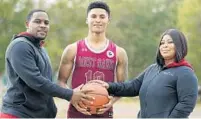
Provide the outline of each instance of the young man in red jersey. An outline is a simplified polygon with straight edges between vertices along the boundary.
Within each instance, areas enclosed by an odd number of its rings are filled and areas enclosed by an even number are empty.
[[[71,83],[73,88],[75,88],[81,84],[86,83],[91,80],[102,80],[108,82],[114,82],[116,81],[121,82],[125,79],[127,79],[127,72],[128,58],[126,53],[124,49],[118,46],[106,37],[106,30],[110,20],[110,9],[106,3],[100,1],[96,1],[91,3],[88,7],[87,12],[87,17],[86,21],[89,29],[87,37],[74,43],[67,46],[64,51],[62,57],[59,69],[59,78],[58,76],[59,83],[62,87],[66,87],[67,81],[72,72],[72,79]],[[70,104],[68,111],[68,118],[112,118],[113,116],[112,105],[120,98],[116,97],[113,97],[108,104],[107,104],[94,115],[92,115],[88,112],[84,110],[78,105],[74,105]]]

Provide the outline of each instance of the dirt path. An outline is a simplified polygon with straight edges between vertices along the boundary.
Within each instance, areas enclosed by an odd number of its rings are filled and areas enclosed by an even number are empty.
[[[137,114],[140,108],[138,99],[134,99],[122,98],[121,100],[115,103],[114,108],[114,117],[117,118],[136,118],[137,116]],[[66,117],[66,113],[67,109],[69,103],[67,101],[59,99],[55,99],[57,107],[58,107],[58,111],[57,118],[64,118]],[[201,118],[201,105],[199,102],[196,106],[196,107],[193,113],[191,113],[190,118]]]
[[[114,117],[117,118],[136,118],[136,116],[140,108],[139,107],[139,101],[136,99],[133,100],[133,101],[129,99],[130,100],[126,99],[121,99],[121,100],[115,103],[114,106]],[[66,101],[61,99],[55,98],[55,101],[58,108],[58,113],[56,118],[66,118],[66,114],[68,106],[69,103]],[[190,118],[201,118],[201,105],[199,102],[196,106],[196,107],[193,113],[191,113]],[[1,99],[2,99],[0,95],[0,107],[1,105]]]

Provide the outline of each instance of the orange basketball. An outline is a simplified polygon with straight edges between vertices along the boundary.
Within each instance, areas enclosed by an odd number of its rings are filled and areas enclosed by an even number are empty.
[[[79,103],[81,107],[86,106],[88,111],[92,114],[96,114],[98,110],[98,109],[102,108],[103,105],[108,103],[109,101],[108,95],[109,96],[107,89],[100,84],[96,83],[89,83],[85,84],[82,88],[82,90],[85,89],[89,89],[93,91],[87,94],[88,95],[89,95],[95,98],[95,101],[94,99],[93,104],[89,104],[89,103],[83,101]]]

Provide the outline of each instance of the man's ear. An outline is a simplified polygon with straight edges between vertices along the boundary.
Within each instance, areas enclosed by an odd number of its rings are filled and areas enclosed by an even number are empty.
[[[27,20],[25,23],[25,27],[28,28],[29,26],[29,22]]]

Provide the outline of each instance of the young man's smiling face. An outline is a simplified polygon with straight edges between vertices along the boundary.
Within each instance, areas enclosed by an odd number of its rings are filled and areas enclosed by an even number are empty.
[[[96,33],[99,34],[105,32],[108,24],[109,22],[109,17],[107,11],[103,9],[99,8],[93,8],[95,9],[91,9],[88,14],[87,17],[87,22],[89,29],[92,33]]]

